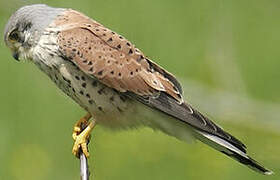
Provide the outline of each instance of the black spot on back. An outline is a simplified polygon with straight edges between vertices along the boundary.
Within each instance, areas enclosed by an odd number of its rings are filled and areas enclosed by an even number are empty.
[[[102,70],[98,72],[98,74],[100,77],[103,73],[103,70]]]

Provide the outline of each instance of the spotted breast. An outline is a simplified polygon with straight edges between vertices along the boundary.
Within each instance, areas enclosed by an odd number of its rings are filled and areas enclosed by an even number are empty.
[[[82,71],[73,63],[60,54],[56,54],[59,52],[59,47],[56,43],[60,32],[60,28],[53,28],[49,26],[41,37],[38,44],[33,51],[34,54],[33,61],[43,72],[47,74],[54,83],[66,94],[79,104],[84,109],[94,115],[98,123],[103,124],[108,127],[116,128],[117,129],[131,127],[135,127],[137,123],[135,121],[125,122],[127,121],[123,113],[130,114],[134,114],[137,108],[133,108],[132,103],[137,103],[121,93],[105,85],[92,76],[90,76]]]

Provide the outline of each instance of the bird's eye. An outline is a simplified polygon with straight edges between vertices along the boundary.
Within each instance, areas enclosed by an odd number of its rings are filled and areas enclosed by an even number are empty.
[[[11,41],[17,41],[17,43],[20,39],[20,36],[18,31],[14,31],[10,33],[9,38]]]

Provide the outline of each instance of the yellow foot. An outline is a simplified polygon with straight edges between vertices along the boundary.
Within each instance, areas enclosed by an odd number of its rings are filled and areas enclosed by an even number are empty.
[[[86,157],[89,157],[89,154],[87,146],[90,135],[91,132],[95,125],[95,121],[88,123],[88,121],[91,117],[90,113],[89,115],[88,113],[86,116],[82,118],[75,124],[74,129],[72,136],[75,142],[74,143],[73,147],[72,152],[75,156],[79,158],[80,148],[83,153],[84,153]]]
[[[77,137],[80,134],[83,129],[85,129],[88,124],[88,120],[92,117],[91,114],[88,113],[78,121],[75,124],[73,130],[72,136],[75,141]]]

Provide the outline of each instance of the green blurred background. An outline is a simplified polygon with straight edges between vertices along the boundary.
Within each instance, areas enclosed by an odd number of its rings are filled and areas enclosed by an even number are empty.
[[[86,0],[82,1],[72,0],[64,1],[58,0],[25,1],[13,0],[0,0],[0,24],[1,36],[9,16],[20,6],[33,3],[45,3],[53,6],[70,7],[81,11],[132,41],[147,55],[180,78],[184,87],[186,99],[192,104],[247,144],[250,154],[275,172],[274,176],[264,176],[256,173],[225,156],[200,143],[186,144],[164,134],[147,129],[133,130],[125,132],[111,132],[101,127],[96,127],[90,147],[90,168],[97,180],[118,179],[149,179],[158,180],[209,179],[222,180],[251,179],[257,180],[266,179],[280,179],[280,98],[279,94],[280,90],[279,78],[280,56],[279,46],[280,38],[280,1],[270,0],[175,0],[171,1],[155,0]],[[58,179],[79,180],[79,161],[71,155],[72,141],[71,135],[73,123],[86,113],[77,105],[56,88],[52,82],[31,63],[19,63],[13,60],[9,52],[1,39],[0,48],[0,80],[1,84],[0,97],[0,180],[37,180]]]

